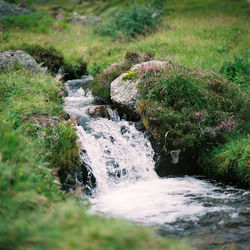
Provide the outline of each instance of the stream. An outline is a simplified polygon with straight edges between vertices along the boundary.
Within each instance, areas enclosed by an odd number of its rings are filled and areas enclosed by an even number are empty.
[[[168,237],[185,238],[197,249],[250,249],[250,192],[207,179],[202,176],[168,176],[160,179],[155,171],[154,151],[145,133],[138,130],[136,124],[122,119],[116,110],[106,105],[109,118],[91,117],[88,112],[90,108],[97,105],[88,87],[91,77],[86,76],[82,79],[65,82],[65,88],[68,95],[65,99],[64,108],[67,113],[80,121],[77,127],[77,134],[81,143],[81,156],[90,176],[94,176],[95,184],[86,184],[85,189],[89,190],[88,196],[91,207],[89,212],[109,217],[121,218],[151,227],[156,228],[159,235]]]

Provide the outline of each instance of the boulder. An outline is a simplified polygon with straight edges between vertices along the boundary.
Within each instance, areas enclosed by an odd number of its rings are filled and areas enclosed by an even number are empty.
[[[39,67],[38,63],[34,60],[35,59],[25,52],[20,50],[16,50],[18,51],[10,51],[0,52],[0,71],[4,69],[13,67],[15,64],[19,64],[23,66],[23,68],[33,73],[47,72],[47,69],[40,66]]]
[[[96,118],[110,118],[109,112],[107,108],[105,106],[101,105],[96,105],[98,106],[93,106],[88,109],[88,113],[91,117]]]
[[[24,15],[29,14],[29,12],[28,10],[17,6],[13,4],[8,3],[4,1],[0,1],[0,18],[1,18],[5,16],[9,16]]]
[[[153,65],[159,67],[164,67],[166,64],[166,62],[154,60],[146,62],[134,65],[129,71],[123,74],[114,80],[111,84],[110,92],[111,98],[111,100],[115,103],[120,105],[133,111],[135,111],[137,103],[138,103],[140,98],[138,89],[138,85],[140,82],[140,80],[138,76],[138,69],[143,66],[144,67],[149,67]]]

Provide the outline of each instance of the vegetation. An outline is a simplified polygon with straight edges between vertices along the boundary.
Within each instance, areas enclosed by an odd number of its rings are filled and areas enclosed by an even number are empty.
[[[236,86],[229,82],[224,78],[212,72],[202,71],[194,71],[184,66],[168,63],[164,68],[160,68],[153,64],[149,65],[142,65],[139,71],[139,77],[141,81],[140,87],[142,100],[138,107],[139,114],[146,119],[146,125],[156,138],[164,144],[166,149],[179,148],[183,151],[192,149],[192,153],[194,154],[204,150],[204,145],[208,146],[216,143],[223,142],[223,137],[227,134],[233,132],[241,121],[238,119],[237,114],[245,104],[243,95]]]
[[[13,28],[14,29],[19,28],[17,29],[28,30],[37,33],[43,33],[47,32],[49,26],[53,24],[53,19],[47,14],[43,12],[35,12],[30,15],[12,16],[7,16],[0,19],[0,23],[7,29]]]
[[[247,90],[249,87],[248,85],[250,81],[250,69],[249,54],[249,50],[248,50],[242,55],[244,56],[239,55],[235,55],[233,60],[225,60],[220,70],[220,73],[224,74],[226,78],[240,85],[240,86],[243,90]]]
[[[237,181],[237,183],[246,186],[250,187],[250,140],[249,136],[235,136],[233,137],[229,137],[227,141],[224,145],[214,149],[211,153],[204,155],[200,158],[201,162],[200,163],[203,167],[205,172],[210,175],[214,177],[225,179],[226,178],[234,183]]]
[[[101,34],[110,36],[114,38],[119,38],[124,39],[133,38],[139,35],[145,35],[145,33],[153,30],[156,26],[158,22],[159,16],[155,15],[154,17],[155,10],[152,6],[140,5],[138,3],[134,3],[129,7],[125,9],[114,9],[114,13],[110,13],[110,17],[97,29]]]

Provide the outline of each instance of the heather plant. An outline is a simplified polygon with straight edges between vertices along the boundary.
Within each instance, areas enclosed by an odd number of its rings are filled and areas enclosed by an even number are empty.
[[[233,132],[242,121],[236,114],[245,106],[244,96],[238,87],[220,75],[213,72],[203,71],[196,71],[180,64],[168,63],[163,67],[153,63],[151,64],[142,64],[137,75],[141,79],[140,90],[142,100],[137,109],[140,114],[143,118],[144,122],[155,138],[162,142],[167,150],[181,148],[183,151],[188,150],[196,154],[205,147],[224,142],[225,136]]]

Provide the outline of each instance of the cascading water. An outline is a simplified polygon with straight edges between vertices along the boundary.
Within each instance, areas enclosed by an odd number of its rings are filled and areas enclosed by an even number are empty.
[[[82,151],[82,158],[88,170],[96,178],[96,187],[92,190],[92,194],[89,198],[92,205],[89,212],[122,218],[154,226],[160,226],[162,233],[193,236],[194,232],[205,229],[212,233],[215,228],[224,232],[224,238],[229,234],[239,236],[238,228],[230,225],[236,221],[249,221],[249,192],[244,190],[212,184],[211,182],[190,176],[182,177],[159,178],[154,169],[155,163],[153,159],[154,153],[150,143],[144,134],[136,129],[135,124],[120,119],[118,113],[108,107],[109,118],[91,118],[88,113],[89,108],[95,105],[93,97],[87,88],[83,89],[82,84],[87,86],[85,81],[70,81],[64,84],[69,96],[65,100],[65,109],[71,116],[76,115],[80,120],[80,126],[76,127]],[[244,234],[249,233],[249,224],[244,223]],[[241,235],[240,240],[249,241]],[[226,244],[231,241],[223,239]]]

